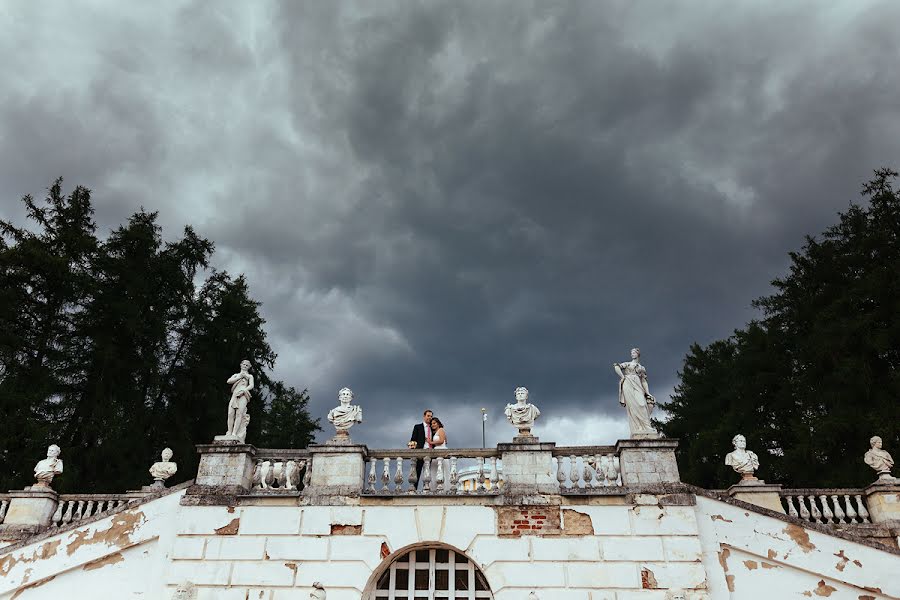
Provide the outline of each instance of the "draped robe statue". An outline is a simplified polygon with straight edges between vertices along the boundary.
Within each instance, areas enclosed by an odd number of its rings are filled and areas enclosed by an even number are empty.
[[[657,438],[658,434],[651,424],[651,414],[655,404],[655,399],[649,392],[646,370],[640,363],[640,350],[634,347],[631,351],[632,361],[614,364],[614,370],[620,378],[619,387],[619,403],[626,409],[632,438]]]

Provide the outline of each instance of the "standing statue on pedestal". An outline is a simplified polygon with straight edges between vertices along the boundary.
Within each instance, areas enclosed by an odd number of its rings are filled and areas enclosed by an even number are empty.
[[[47,458],[42,460],[37,463],[34,469],[35,477],[37,481],[37,486],[49,488],[54,476],[63,473],[63,461],[58,458],[61,451],[58,445],[53,444],[48,447],[47,454]]]
[[[866,452],[864,456],[864,462],[876,471],[878,475],[878,481],[885,481],[894,482],[895,478],[891,476],[891,470],[894,464],[892,456],[886,451],[882,449],[882,439],[878,436],[873,436],[870,440],[871,449]]]
[[[639,348],[632,348],[631,353],[632,361],[614,364],[614,370],[620,378],[618,399],[620,404],[627,410],[630,431],[632,438],[656,438],[660,436],[652,426],[650,417],[656,402],[654,397],[649,393],[646,370],[640,363],[640,352]]]
[[[177,464],[171,461],[174,452],[169,448],[165,448],[161,454],[162,461],[154,463],[149,470],[150,473],[154,479],[154,484],[151,486],[155,489],[165,489],[165,480],[174,475],[177,471]]]
[[[530,437],[532,428],[535,421],[540,415],[539,409],[535,406],[527,402],[529,393],[526,387],[517,387],[515,393],[516,403],[507,405],[505,409],[505,414],[509,422],[514,426],[518,428],[518,435],[521,437]]]
[[[726,456],[725,464],[732,467],[735,471],[741,475],[741,482],[753,482],[758,481],[754,474],[755,470],[759,469],[759,461],[757,455],[753,452],[746,449],[746,440],[743,435],[739,434],[732,439],[734,450]]]
[[[339,397],[340,405],[330,410],[327,416],[328,421],[332,423],[336,429],[335,440],[349,440],[349,429],[356,423],[362,423],[362,407],[351,405],[354,395],[351,389],[344,387],[339,392]]]
[[[227,383],[231,385],[231,397],[228,409],[228,429],[226,436],[245,442],[246,430],[249,423],[249,416],[247,408],[251,396],[250,392],[254,387],[254,378],[249,372],[251,365],[248,360],[243,360],[240,364],[240,372],[228,378]]]

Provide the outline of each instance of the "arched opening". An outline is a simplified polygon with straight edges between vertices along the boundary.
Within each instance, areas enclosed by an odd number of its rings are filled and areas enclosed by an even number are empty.
[[[366,596],[366,600],[472,600],[493,598],[485,576],[471,559],[452,548],[444,546],[420,546],[402,552],[389,563],[382,565],[373,578],[374,582]]]

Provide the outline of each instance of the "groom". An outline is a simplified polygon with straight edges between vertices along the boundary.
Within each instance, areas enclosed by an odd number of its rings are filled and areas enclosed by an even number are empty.
[[[415,425],[412,431],[411,439],[407,446],[411,449],[422,449],[431,447],[431,441],[432,431],[430,423],[434,413],[430,409],[426,409],[423,414],[423,422]],[[421,478],[421,472],[425,462],[419,458],[416,462],[417,483]]]

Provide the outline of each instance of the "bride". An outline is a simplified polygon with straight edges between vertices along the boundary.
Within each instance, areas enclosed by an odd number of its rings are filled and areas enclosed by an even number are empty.
[[[432,431],[431,442],[429,447],[433,449],[446,449],[448,448],[446,435],[443,424],[437,417],[433,417],[430,424]]]

